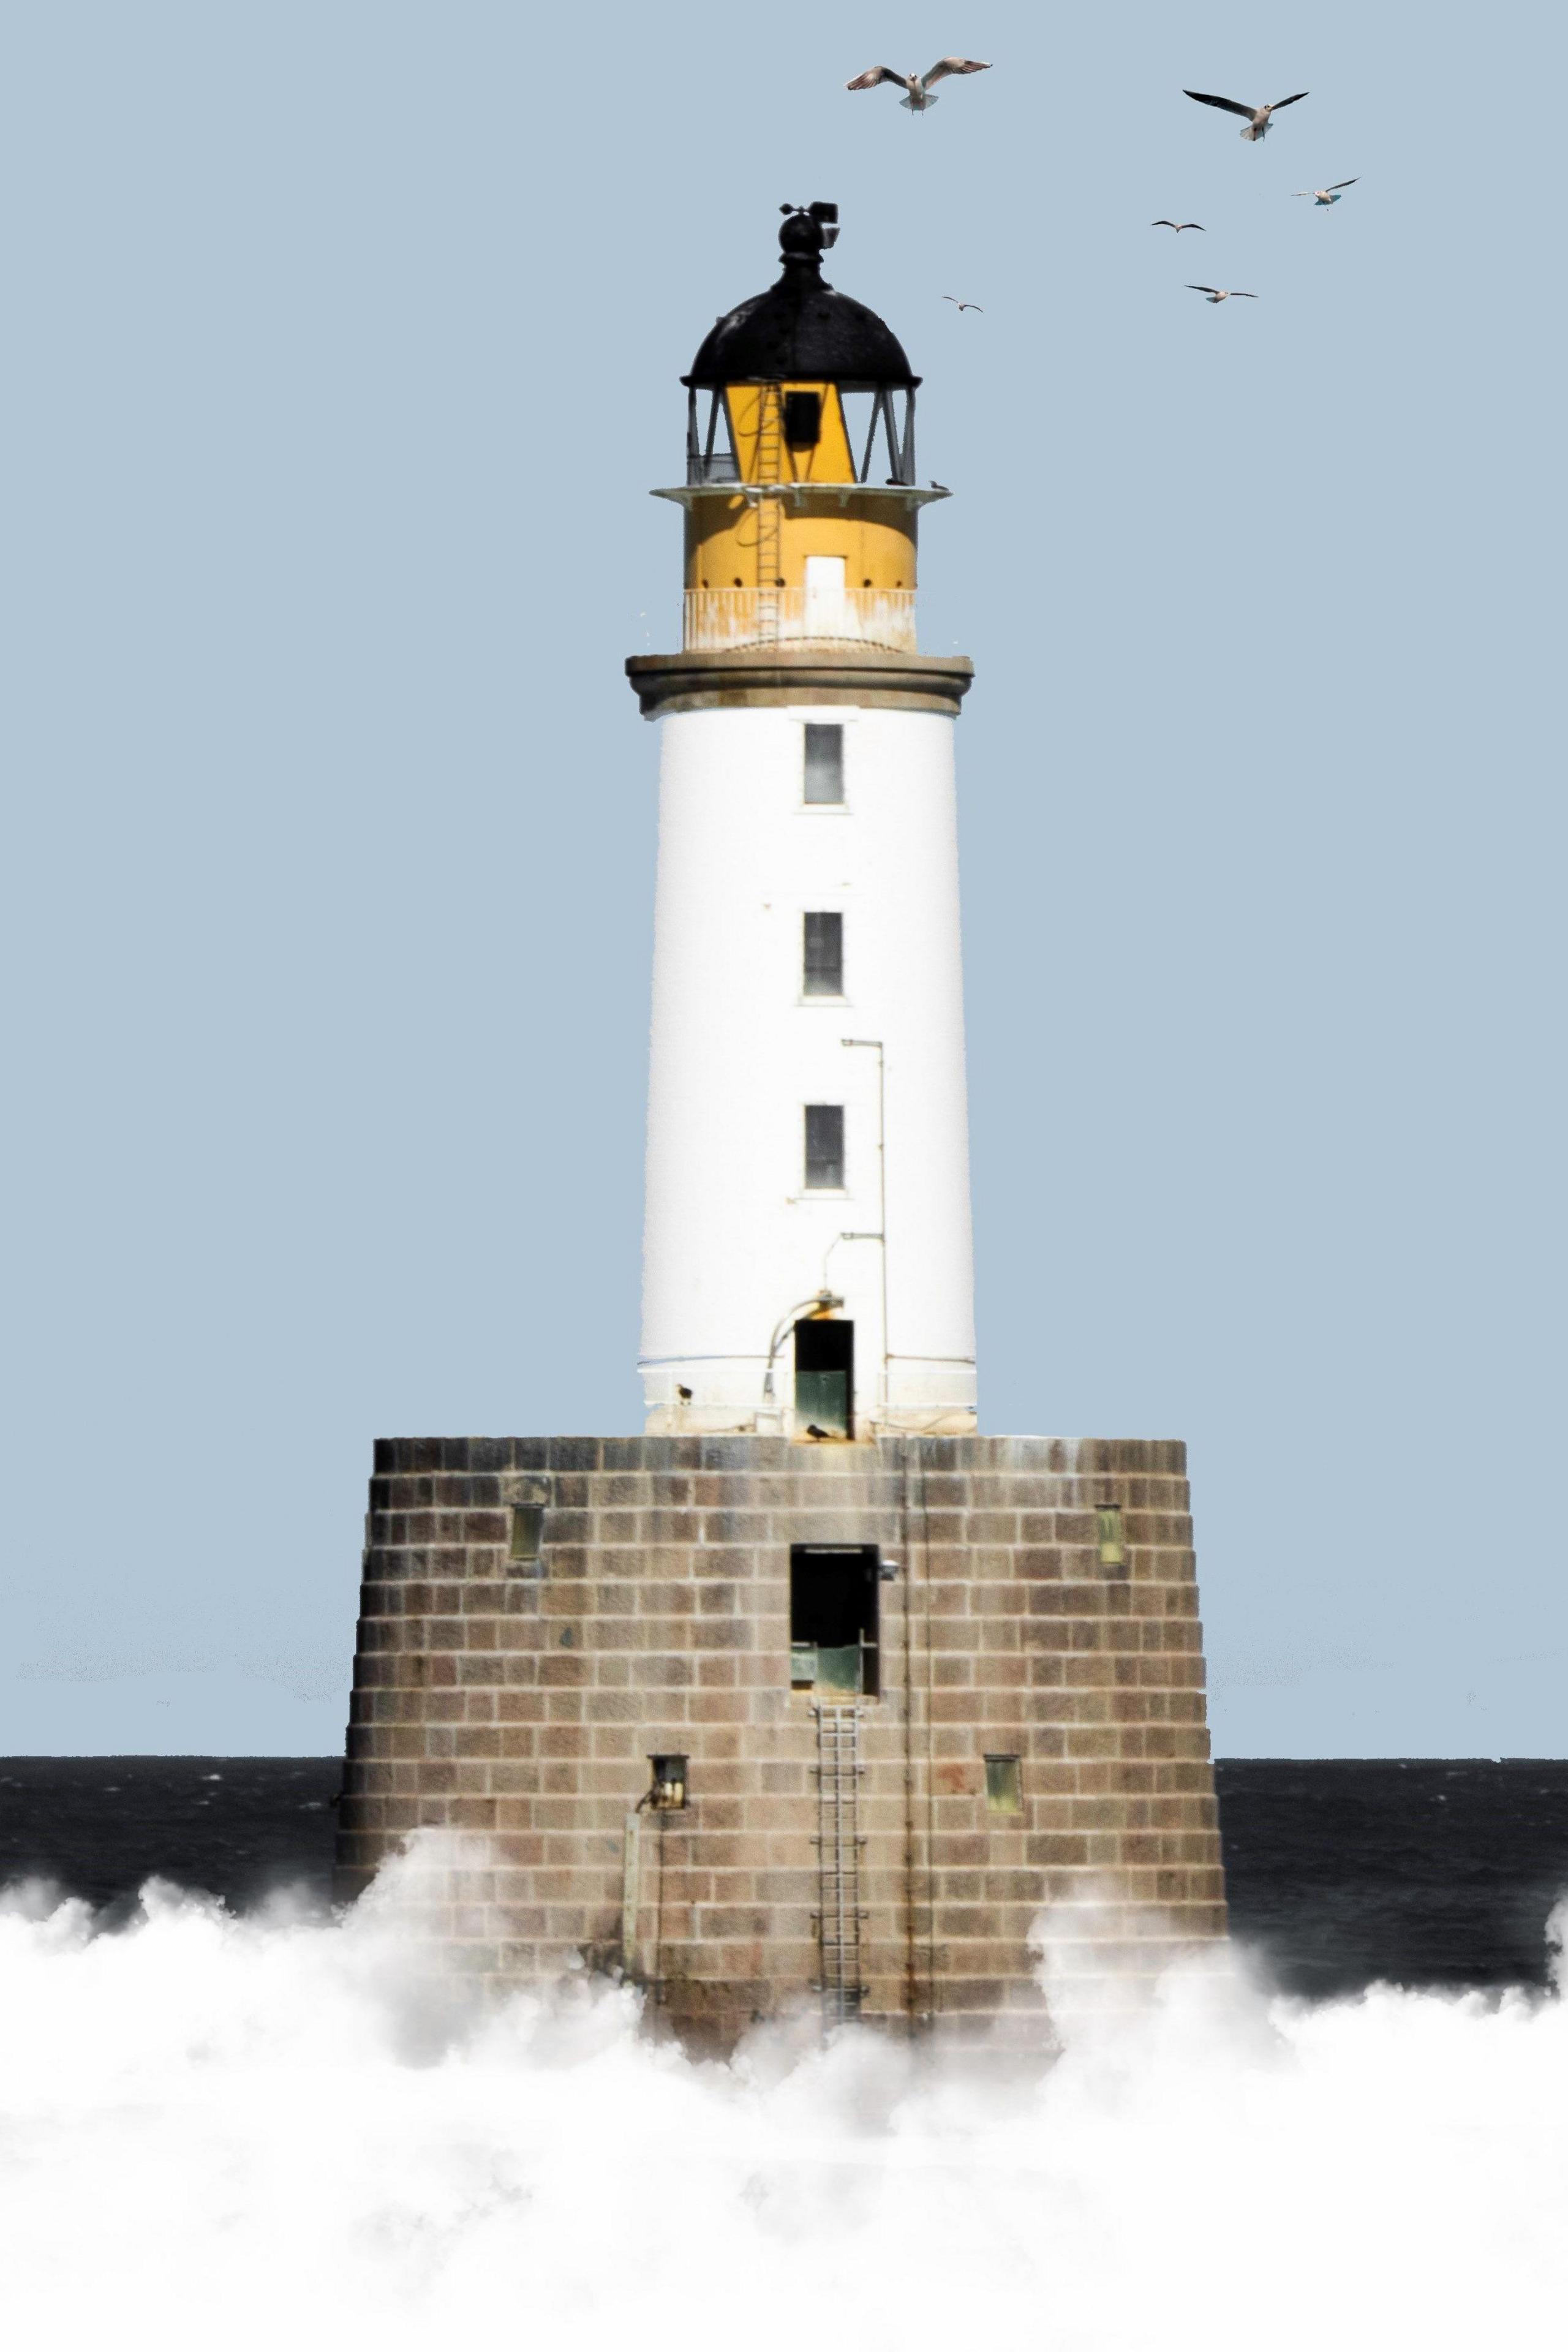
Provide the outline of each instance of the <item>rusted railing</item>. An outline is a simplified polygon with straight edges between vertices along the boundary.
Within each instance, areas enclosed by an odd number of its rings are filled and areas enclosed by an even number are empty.
[[[763,591],[743,588],[691,590],[685,594],[683,643],[686,649],[716,650],[784,642],[852,642],[899,651],[913,651],[916,645],[915,591],[845,589],[826,593],[811,586]]]

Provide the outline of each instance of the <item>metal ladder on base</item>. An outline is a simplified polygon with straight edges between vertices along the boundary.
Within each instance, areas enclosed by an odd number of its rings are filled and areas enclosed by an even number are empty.
[[[858,2016],[865,1990],[861,1980],[859,1861],[862,1841],[858,1829],[858,1785],[862,1768],[858,1752],[861,1710],[858,1705],[818,1705],[814,1707],[817,1727],[818,1830],[816,1835],[821,1904],[816,1916],[820,1948],[820,1989],[825,2028]]]

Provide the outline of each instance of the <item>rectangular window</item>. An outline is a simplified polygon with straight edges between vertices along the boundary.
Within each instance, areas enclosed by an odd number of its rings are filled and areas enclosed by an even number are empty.
[[[511,1506],[508,1559],[511,1564],[535,1563],[540,1559],[544,1507],[540,1503],[528,1503]]]
[[[999,1814],[1016,1814],[1022,1811],[1021,1760],[1018,1756],[1006,1754],[987,1754],[984,1759],[987,1809],[990,1812]]]
[[[806,912],[804,916],[804,965],[803,993],[807,996],[842,997],[843,992],[843,916],[837,912]]]
[[[683,1810],[687,1807],[688,1759],[685,1754],[653,1754],[650,1759],[650,1784],[646,1801],[650,1809],[656,1811]]]
[[[844,1185],[844,1108],[836,1105],[807,1105],[805,1108],[805,1189],[840,1190]]]
[[[816,1690],[829,1698],[879,1695],[878,1647],[879,1553],[877,1546],[792,1545],[790,1578],[792,1687]]]
[[[835,724],[805,724],[805,801],[809,804],[841,804],[844,799],[843,726]]]
[[[1117,1505],[1100,1505],[1096,1510],[1098,1550],[1100,1565],[1120,1566],[1125,1563],[1125,1555],[1121,1509]]]
[[[822,397],[816,392],[792,391],[784,394],[784,435],[786,445],[793,449],[815,448],[821,437]]]

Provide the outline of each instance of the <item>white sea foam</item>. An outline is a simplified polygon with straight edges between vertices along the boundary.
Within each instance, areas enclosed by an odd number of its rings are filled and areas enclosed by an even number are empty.
[[[634,1995],[585,1981],[484,2017],[431,1976],[398,1917],[404,1864],[342,1924],[279,1907],[244,1920],[154,1881],[131,1925],[99,1933],[88,1907],[36,1886],[0,1903],[0,2297],[12,2343],[105,2344],[414,2347],[769,2347],[829,2336],[876,2351],[1200,2347],[1205,2352],[1430,2352],[1559,2340],[1568,2274],[1568,2009],[1553,1995],[1442,1998],[1384,1990],[1314,2007],[1273,1997],[1232,1953],[1172,1971],[1135,2014],[1068,2016],[1066,2055],[1029,2088],[921,2071],[906,2049],[850,2031],[824,2050],[787,2032],[760,2036],[731,2066],[700,2065],[638,2035]],[[1047,1979],[1084,1924],[1044,1924]]]

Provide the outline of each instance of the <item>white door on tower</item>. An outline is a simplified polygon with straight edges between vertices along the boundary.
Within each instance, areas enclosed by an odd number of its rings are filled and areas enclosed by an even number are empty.
[[[841,637],[847,634],[845,582],[846,560],[842,557],[807,555],[805,560],[805,604],[804,634],[808,639]]]

